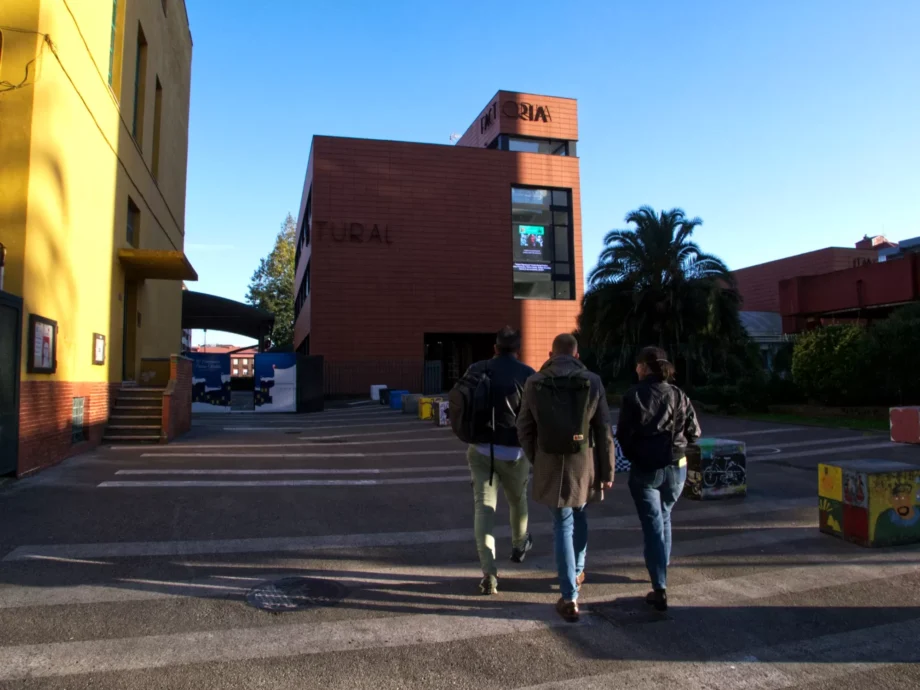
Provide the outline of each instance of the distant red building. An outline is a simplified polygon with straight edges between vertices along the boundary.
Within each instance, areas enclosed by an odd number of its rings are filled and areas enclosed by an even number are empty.
[[[254,377],[254,358],[258,351],[257,346],[247,347],[243,347],[236,345],[212,345],[210,346],[194,346],[190,348],[191,352],[207,353],[214,354],[228,354],[231,358],[231,377]]]

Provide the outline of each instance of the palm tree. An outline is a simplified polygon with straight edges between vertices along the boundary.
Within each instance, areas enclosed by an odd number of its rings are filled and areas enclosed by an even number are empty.
[[[597,265],[590,273],[579,328],[598,350],[614,348],[619,344],[618,364],[624,364],[638,346],[657,341],[661,347],[679,347],[687,356],[704,344],[714,345],[742,334],[737,314],[739,301],[733,276],[720,258],[704,252],[692,239],[693,231],[703,223],[699,218],[688,219],[680,208],[657,213],[651,207],[644,206],[627,214],[625,220],[636,227],[624,230],[612,230],[604,238],[604,247]]]

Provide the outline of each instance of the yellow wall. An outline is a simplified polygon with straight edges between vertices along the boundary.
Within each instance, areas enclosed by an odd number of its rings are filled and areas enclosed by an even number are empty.
[[[24,298],[23,377],[42,380],[85,381],[121,380],[124,275],[117,257],[119,249],[128,247],[126,232],[128,195],[140,209],[140,249],[183,249],[191,43],[183,0],[167,0],[168,14],[164,15],[161,0],[119,0],[118,34],[114,90],[107,84],[112,20],[112,0],[4,0],[0,6],[0,25],[31,28],[49,36],[50,45],[36,34],[17,34],[17,52],[9,51],[11,32],[3,32],[2,79],[8,81],[34,56],[36,68],[29,87],[0,95],[3,127],[0,154],[16,147],[6,136],[9,109],[19,130],[29,132],[27,166],[12,178],[21,187],[27,174],[27,194],[0,183],[0,242],[16,248],[18,208],[26,212],[24,251],[11,252],[6,290]],[[138,291],[138,309],[142,316],[135,359],[167,356],[181,350],[181,283],[177,281],[145,281]],[[30,346],[27,325],[29,312],[58,321],[58,370],[54,376],[26,374],[26,357]],[[140,147],[132,136],[137,25],[141,24],[148,44],[144,134]],[[163,85],[162,123],[160,132],[159,181],[152,177],[155,78]],[[107,337],[107,367],[92,366],[93,332]]]

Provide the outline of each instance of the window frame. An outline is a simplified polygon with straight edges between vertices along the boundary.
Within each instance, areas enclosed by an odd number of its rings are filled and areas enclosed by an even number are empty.
[[[550,262],[551,272],[552,297],[548,298],[534,297],[520,297],[513,295],[514,300],[557,301],[567,302],[577,299],[575,283],[576,276],[575,267],[573,201],[573,188],[566,188],[547,185],[536,185],[516,183],[511,183],[510,188],[509,200],[512,219],[512,242],[514,242],[513,201],[514,189],[545,191],[549,193],[549,209],[553,238],[553,261]],[[556,232],[555,213],[567,213],[568,224],[557,226],[567,228],[568,259],[564,261],[556,261]],[[556,297],[557,283],[568,283],[570,296],[568,298]],[[567,206],[563,207],[556,204],[554,198],[556,192],[563,192],[567,194]],[[557,273],[556,268],[557,264],[569,264],[569,274]],[[514,265],[512,261],[512,284],[516,285]]]

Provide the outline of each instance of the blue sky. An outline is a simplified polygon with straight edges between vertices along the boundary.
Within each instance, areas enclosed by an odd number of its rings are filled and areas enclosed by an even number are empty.
[[[202,279],[190,288],[241,300],[260,257],[269,252],[284,215],[297,213],[312,134],[320,134],[448,143],[451,132],[463,132],[497,89],[576,97],[579,105],[585,268],[593,266],[606,230],[622,226],[625,213],[646,203],[658,208],[680,207],[704,221],[696,240],[735,268],[827,246],[850,246],[864,235],[882,233],[896,240],[920,235],[917,208],[920,198],[920,1],[906,0],[647,1],[452,3],[433,0],[372,2],[300,0],[186,0],[194,43],[186,224],[187,252]],[[246,342],[237,336],[208,333],[208,342]]]

